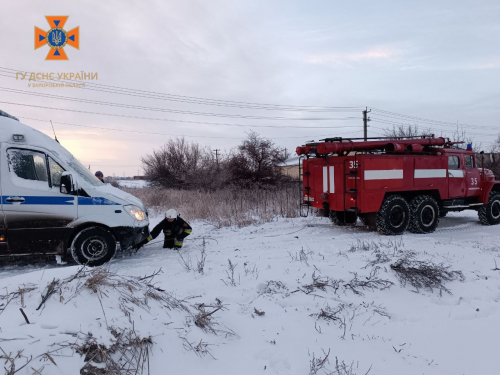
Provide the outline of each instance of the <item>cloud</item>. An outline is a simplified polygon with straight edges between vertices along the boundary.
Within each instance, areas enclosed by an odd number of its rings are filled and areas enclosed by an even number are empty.
[[[308,56],[306,60],[308,63],[321,65],[342,64],[352,62],[378,61],[383,60],[393,60],[398,54],[396,49],[392,47],[387,47],[375,47],[363,52],[331,53],[319,54]]]

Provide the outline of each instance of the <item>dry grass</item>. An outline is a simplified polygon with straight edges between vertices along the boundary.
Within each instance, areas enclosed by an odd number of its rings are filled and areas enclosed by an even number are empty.
[[[148,209],[155,214],[162,214],[169,208],[173,208],[180,212],[185,220],[205,220],[219,227],[237,226],[241,227],[256,223],[270,222],[279,217],[289,218],[298,216],[301,191],[297,184],[269,190],[259,189],[248,190],[229,188],[211,192],[206,191],[166,189],[162,188],[121,188],[142,200]]]

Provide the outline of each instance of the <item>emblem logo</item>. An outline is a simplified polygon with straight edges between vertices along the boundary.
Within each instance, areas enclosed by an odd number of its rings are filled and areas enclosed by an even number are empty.
[[[67,32],[64,30],[64,26],[69,16],[45,16],[51,28],[47,32],[35,26],[35,50],[47,44],[51,48],[45,60],[69,60],[64,50],[65,45],[69,45],[79,50],[79,26]]]

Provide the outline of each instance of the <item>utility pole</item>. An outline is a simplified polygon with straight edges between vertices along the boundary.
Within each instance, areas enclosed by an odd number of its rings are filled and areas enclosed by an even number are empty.
[[[212,151],[215,151],[216,157],[216,161],[217,167],[218,169],[219,165],[218,157],[220,149],[216,149]]]
[[[370,120],[370,119],[367,115],[371,110],[368,111],[366,106],[366,108],[363,112],[362,110],[363,116],[364,134],[364,141],[367,141],[367,131],[368,123]]]

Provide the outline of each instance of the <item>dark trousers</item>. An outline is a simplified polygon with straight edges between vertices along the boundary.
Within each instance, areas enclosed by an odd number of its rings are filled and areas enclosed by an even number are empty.
[[[174,237],[165,237],[164,244],[163,248],[174,248]]]

